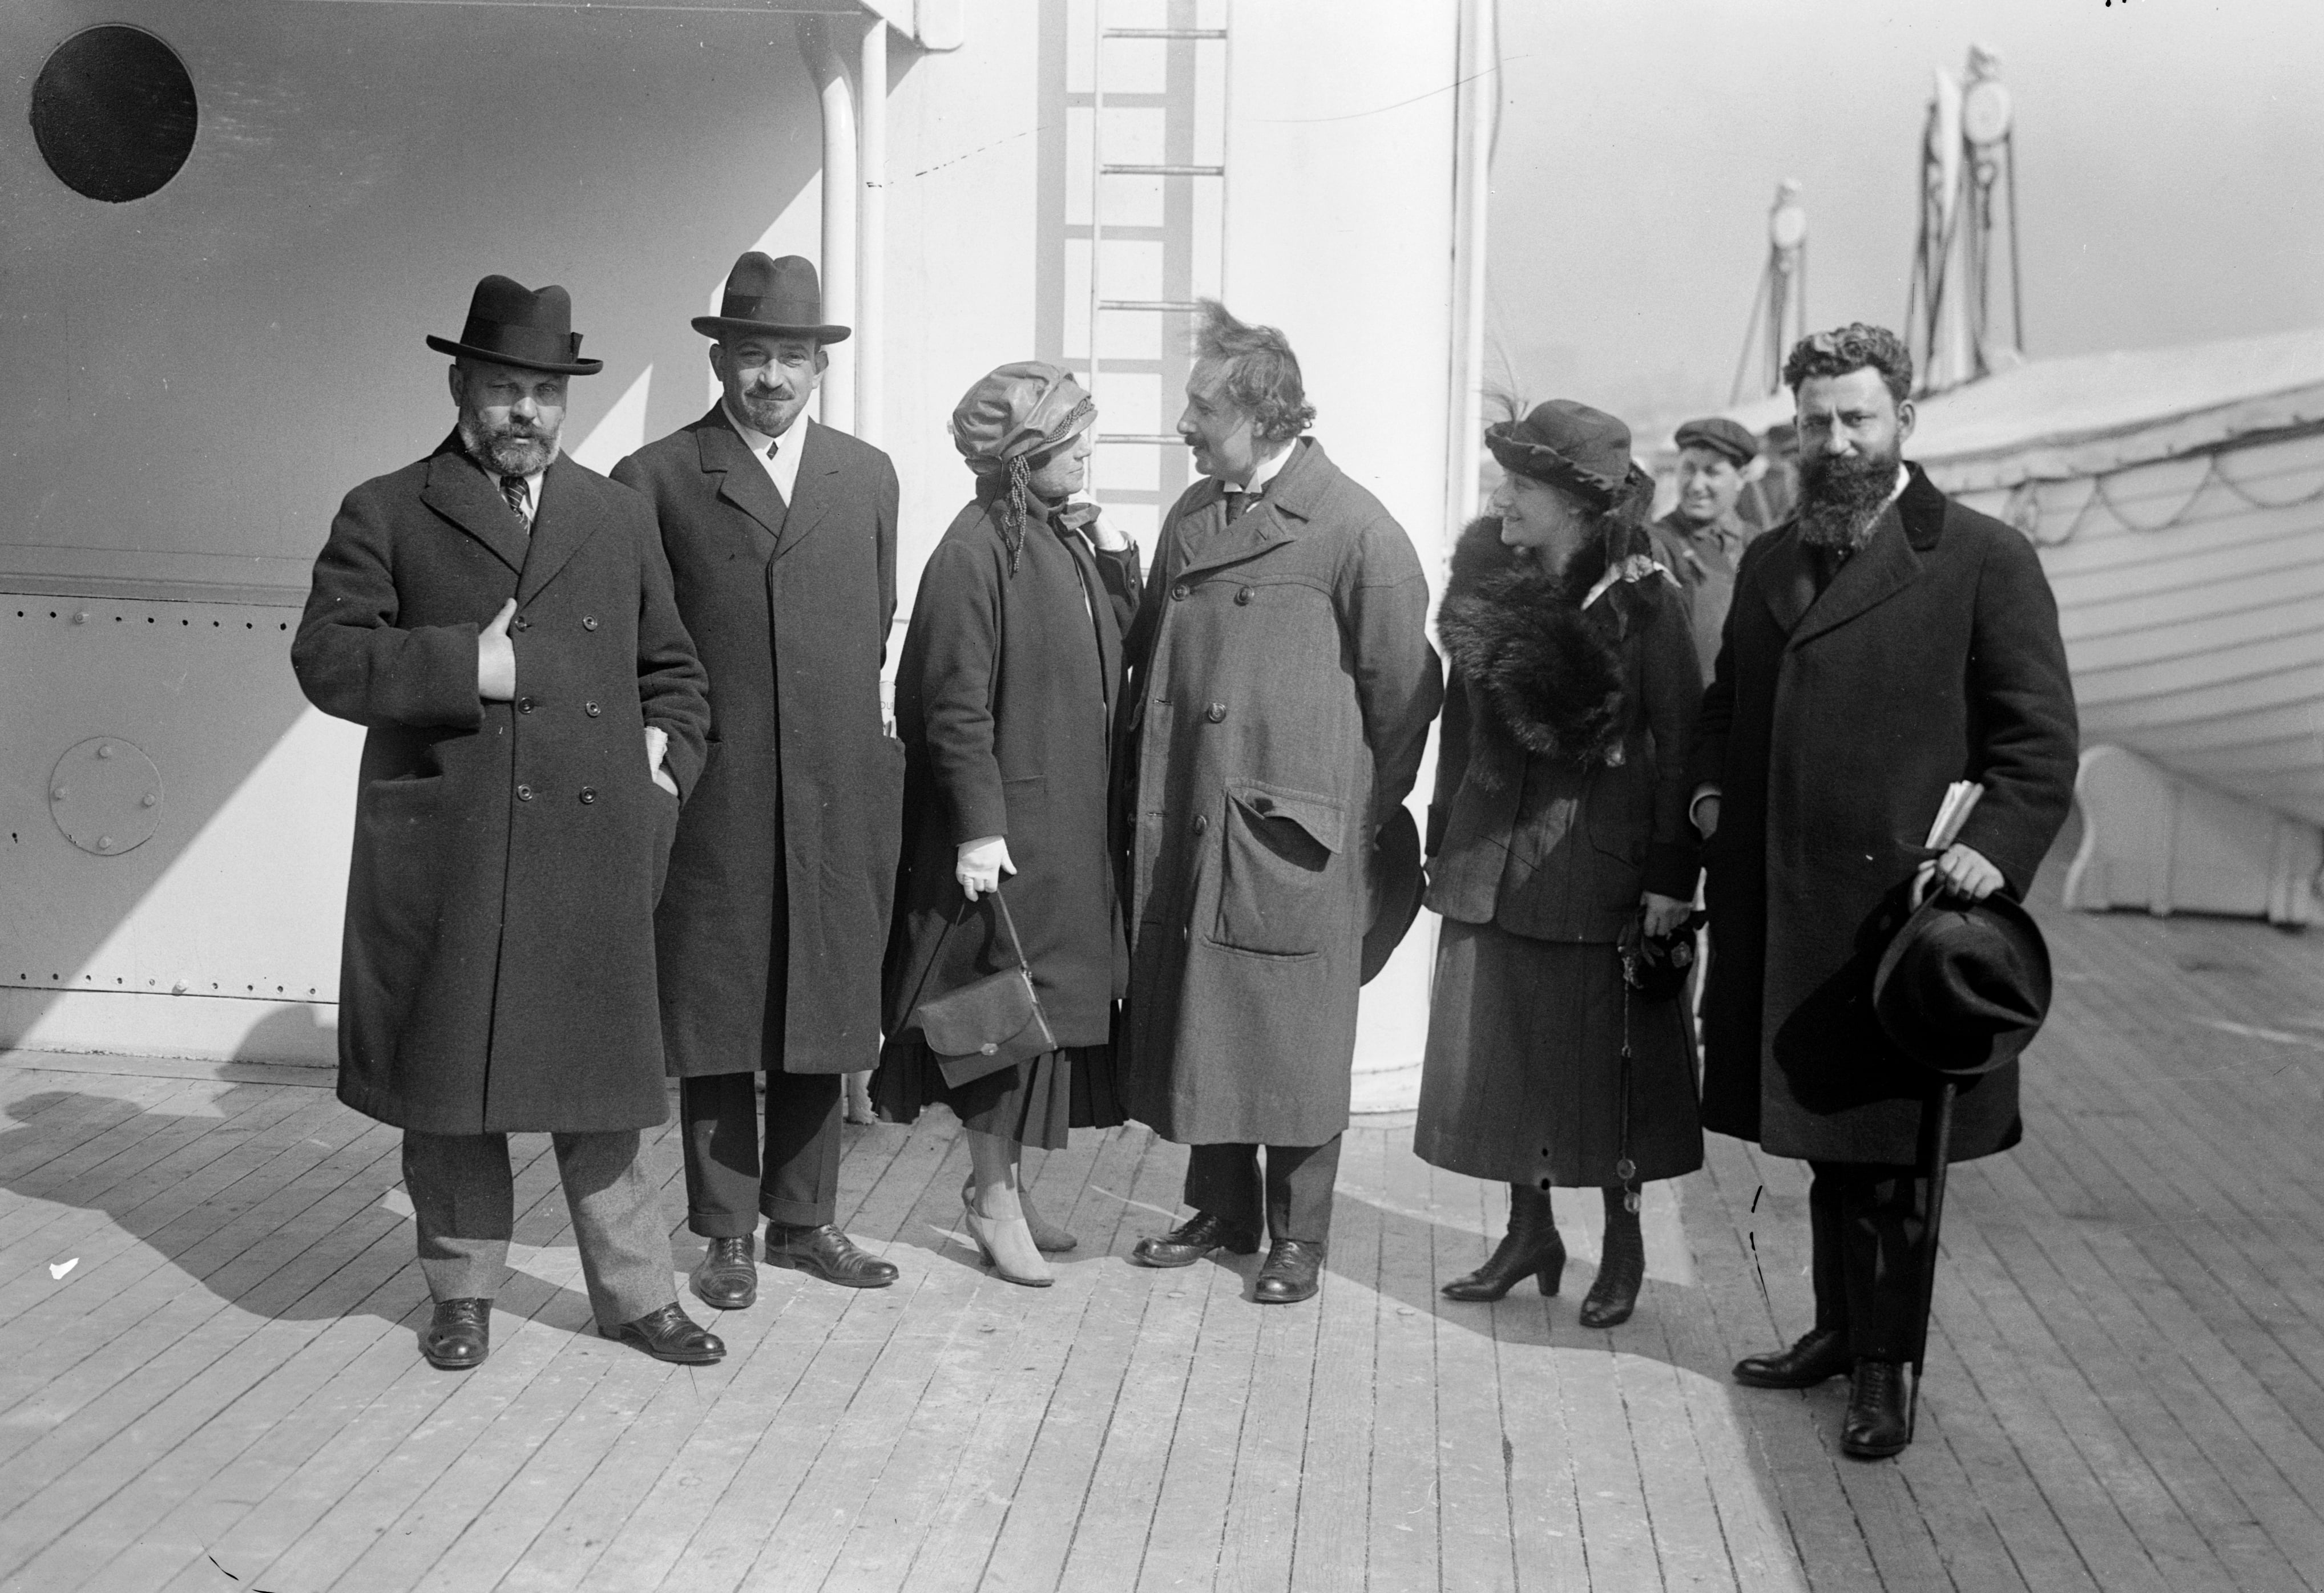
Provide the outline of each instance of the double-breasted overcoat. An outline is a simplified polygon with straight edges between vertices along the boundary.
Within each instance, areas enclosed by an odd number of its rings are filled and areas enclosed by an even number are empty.
[[[1979,781],[1985,795],[1958,838],[2000,869],[2011,892],[2022,896],[2065,817],[2077,766],[2077,721],[2054,601],[2032,545],[2007,525],[1947,500],[1917,467],[1868,541],[1818,593],[1815,558],[1791,521],[1747,548],[1693,749],[1692,782],[1721,792],[1720,821],[1705,851],[1712,944],[1704,1005],[1704,1125],[1791,1157],[1912,1165],[1931,1081],[1885,1037],[1869,1007],[1872,974],[1922,857],[1920,850],[1951,781]],[[1960,1089],[1951,1136],[1953,1160],[1987,1156],[2019,1138],[2018,1065],[2015,1061]]]
[[[897,676],[896,725],[907,750],[907,847],[888,980],[888,1032],[905,1036],[917,1002],[959,988],[1016,961],[993,910],[967,907],[954,871],[959,845],[992,835],[1005,838],[1016,872],[1001,887],[1059,1046],[1094,1047],[1109,1043],[1114,1002],[1127,986],[1128,953],[1111,832],[1111,728],[1122,682],[1121,633],[1139,600],[1137,552],[1098,553],[1034,502],[1012,570],[997,479],[959,513],[925,566]]]
[[[396,1127],[441,1134],[633,1129],[666,1118],[651,916],[680,804],[650,779],[643,731],[656,725],[669,734],[666,765],[682,794],[696,787],[708,719],[702,670],[678,614],[650,511],[636,494],[563,457],[547,468],[530,534],[489,478],[448,439],[435,454],[351,492],[332,525],[292,648],[293,668],[309,699],[325,712],[365,725],[342,952],[339,1099]],[[517,698],[488,703],[478,696],[478,633],[512,596]]]
[[[844,1073],[874,1066],[881,1037],[881,979],[899,843],[903,750],[885,731],[879,679],[896,604],[897,476],[885,453],[827,426],[808,427],[789,504],[716,405],[699,420],[623,459],[613,474],[652,502],[673,576],[678,607],[710,675],[711,718],[707,765],[681,820],[657,925],[669,1070],[682,1078],[778,1068],[794,1073]]]
[[[1132,971],[1121,1097],[1130,1114],[1178,1143],[1323,1144],[1346,1127],[1371,843],[1380,822],[1410,791],[1443,691],[1440,664],[1426,638],[1427,584],[1409,539],[1375,497],[1342,473],[1313,439],[1301,439],[1259,502],[1230,524],[1218,482],[1192,486],[1169,511],[1129,645],[1134,684],[1126,721]]]

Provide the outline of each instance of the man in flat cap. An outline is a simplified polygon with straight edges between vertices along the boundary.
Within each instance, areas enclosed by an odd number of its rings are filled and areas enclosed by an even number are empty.
[[[559,454],[567,379],[601,369],[578,355],[567,292],[491,276],[479,284],[461,337],[426,340],[448,355],[456,428],[428,457],[354,489],[332,525],[291,651],[301,688],[322,711],[366,725],[342,948],[338,1095],[358,1111],[403,1129],[402,1167],[435,1312],[421,1346],[434,1366],[462,1370],[482,1363],[514,1220],[508,1134],[549,1132],[599,1329],[668,1361],[707,1364],[724,1351],[675,1303],[669,1235],[642,1132],[667,1119],[651,919],[681,802],[702,768],[707,713],[703,672],[678,615],[651,511],[642,500]]]
[[[1705,679],[1710,676],[1734,586],[1736,566],[1751,531],[1738,517],[1737,502],[1746,484],[1745,472],[1758,456],[1758,443],[1748,428],[1722,416],[1687,421],[1676,430],[1678,496],[1672,511],[1649,528],[1658,560],[1670,569],[1687,594],[1694,644]]]
[[[1252,1253],[1263,1222],[1272,1243],[1253,1296],[1261,1303],[1295,1303],[1315,1294],[1328,1237],[1336,1166],[1347,1118],[1374,843],[1411,788],[1443,692],[1440,664],[1426,638],[1427,584],[1410,539],[1385,508],[1302,434],[1312,421],[1296,356],[1282,334],[1205,305],[1179,430],[1204,477],[1170,508],[1126,651],[1134,675],[1130,711],[1131,977],[1121,1070],[1124,1106],[1164,1137],[1192,1146],[1184,1196],[1195,1215],[1172,1231],[1139,1241],[1134,1258],[1156,1267],[1190,1265],[1216,1250]]]
[[[881,976],[900,843],[903,747],[885,732],[879,677],[896,603],[897,474],[884,453],[805,414],[827,364],[826,346],[849,336],[849,327],[825,323],[817,273],[808,260],[747,253],[733,267],[718,315],[694,318],[723,391],[706,416],[622,461],[613,475],[650,500],[674,576],[678,607],[709,672],[709,761],[681,823],[656,925],[664,1036],[670,1072],[679,1079],[689,1228],[709,1242],[691,1285],[707,1304],[738,1310],[756,1300],[753,1235],[764,1216],[766,1261],[845,1286],[885,1287],[898,1269],[858,1248],[835,1224],[844,1074],[873,1066],[881,1041]]]
[[[2077,768],[2076,714],[2054,603],[2034,547],[2012,528],[1950,500],[1902,455],[1914,426],[1910,355],[1888,330],[1857,324],[1803,339],[1785,364],[1802,439],[1803,493],[1794,517],[1746,550],[1692,756],[1692,814],[1704,837],[1712,952],[1703,1004],[1703,1126],[1808,1162],[1815,1326],[1791,1347],[1738,1362],[1739,1383],[1794,1389],[1851,1375],[1840,1448],[1856,1459],[1894,1455],[1910,1441],[1903,1368],[1922,1348],[1921,1281],[1929,1181],[1917,1174],[1932,1092],[1930,1076],[1880,1024],[1874,976],[1894,926],[1932,887],[1971,901],[2024,894],[2066,815]],[[2015,1060],[1962,1086],[1953,1117],[1949,1161],[2006,1150],[2022,1137]],[[1983,794],[1950,847],[1933,859],[1921,846],[1956,781],[1976,781]]]

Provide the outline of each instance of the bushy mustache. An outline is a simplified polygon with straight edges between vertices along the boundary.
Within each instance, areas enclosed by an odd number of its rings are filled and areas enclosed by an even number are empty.
[[[498,425],[463,407],[456,425],[462,446],[470,456],[496,474],[531,474],[546,468],[558,456],[561,426],[546,427],[512,418]]]

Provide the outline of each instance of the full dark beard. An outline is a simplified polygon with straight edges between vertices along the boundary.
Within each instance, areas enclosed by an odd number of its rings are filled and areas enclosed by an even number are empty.
[[[464,409],[458,417],[457,430],[464,450],[483,467],[494,475],[529,475],[546,469],[558,454],[558,431],[520,430],[512,426],[494,428]]]
[[[1803,544],[1851,552],[1862,547],[1874,532],[1881,511],[1894,489],[1901,459],[1901,444],[1883,455],[1837,457],[1815,454],[1801,460],[1801,495],[1798,511],[1798,533]]]

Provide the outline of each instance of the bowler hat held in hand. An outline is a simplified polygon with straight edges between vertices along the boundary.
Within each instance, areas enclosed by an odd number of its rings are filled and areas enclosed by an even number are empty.
[[[1939,892],[1916,908],[1886,945],[1873,979],[1872,1006],[1883,1030],[1902,1050],[1941,1074],[1966,1077],[1989,1071],[2017,1056],[2042,1025],[2052,997],[2052,969],[2045,941],[2024,907],[1999,891],[1974,903]]]
[[[989,893],[1018,961],[1015,965],[936,997],[917,1001],[909,1017],[936,1061],[948,1087],[959,1086],[1057,1048],[1009,908],[997,886]],[[956,916],[945,931],[945,939],[960,921]]]

